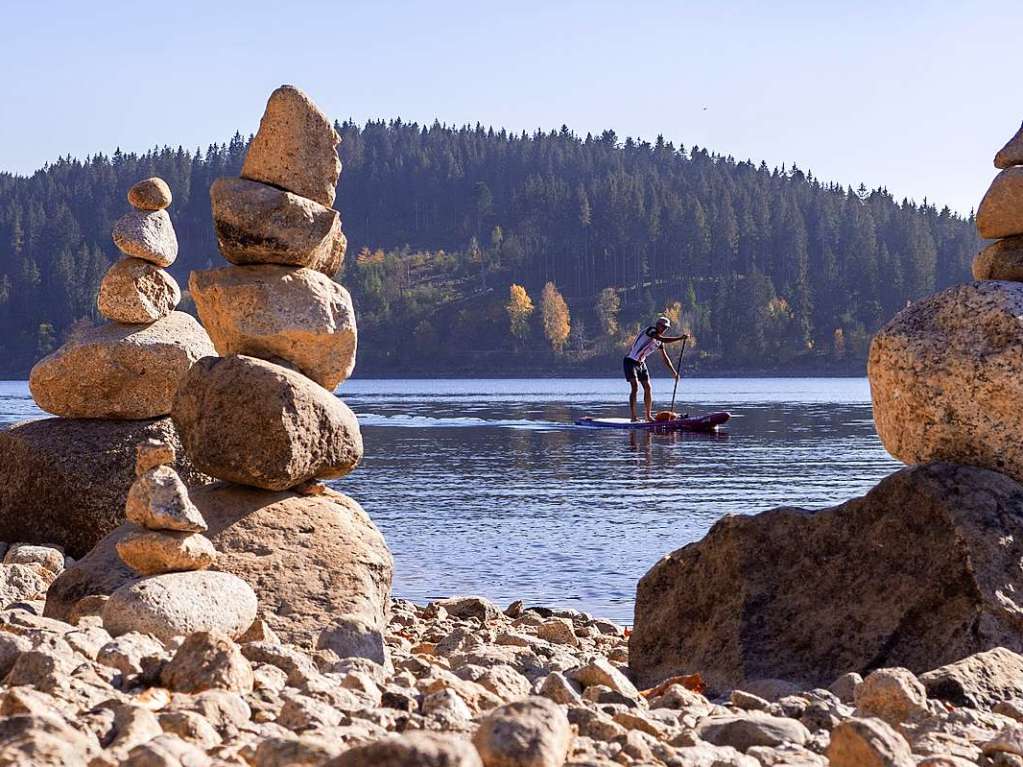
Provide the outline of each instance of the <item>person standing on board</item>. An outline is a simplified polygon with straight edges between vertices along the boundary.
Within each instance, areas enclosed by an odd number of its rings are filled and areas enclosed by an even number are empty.
[[[664,349],[664,345],[674,343],[687,338],[685,334],[678,336],[666,336],[665,332],[670,328],[670,320],[664,316],[659,316],[654,326],[650,326],[639,333],[623,361],[624,374],[631,387],[629,402],[632,422],[638,421],[636,412],[638,385],[642,384],[644,391],[644,402],[645,420],[653,421],[652,408],[652,394],[649,373],[645,363],[646,358],[655,351],[660,351],[662,359],[676,380],[680,376]]]

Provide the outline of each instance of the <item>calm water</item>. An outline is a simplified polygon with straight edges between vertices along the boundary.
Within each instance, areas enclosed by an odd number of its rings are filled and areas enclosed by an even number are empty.
[[[521,598],[532,604],[571,606],[631,624],[635,582],[660,556],[702,536],[720,515],[753,513],[782,504],[812,507],[829,505],[862,493],[898,465],[883,451],[873,429],[866,379],[689,379],[681,385],[690,412],[726,409],[734,414],[726,432],[715,436],[642,434],[572,427],[571,423],[582,415],[626,415],[624,382],[612,379],[439,381],[359,380],[346,383],[340,393],[361,419],[367,455],[359,471],[333,485],[360,500],[385,535],[396,559],[395,594],[419,601],[459,593],[484,594],[503,604]],[[0,382],[0,423],[39,416],[24,382]],[[669,391],[669,382],[655,381],[655,393]]]

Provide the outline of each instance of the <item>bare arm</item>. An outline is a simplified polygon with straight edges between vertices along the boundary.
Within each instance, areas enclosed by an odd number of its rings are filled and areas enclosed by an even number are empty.
[[[672,362],[667,354],[663,346],[659,348],[660,350],[662,358],[665,364],[672,373],[673,377],[677,379],[679,375]]]
[[[665,336],[661,335],[656,337],[663,343],[666,344],[674,343],[688,338],[688,334],[683,334],[681,335],[672,337],[670,336]]]

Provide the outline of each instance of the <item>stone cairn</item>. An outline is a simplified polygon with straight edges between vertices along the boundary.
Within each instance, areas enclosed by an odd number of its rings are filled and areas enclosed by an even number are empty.
[[[102,281],[97,300],[100,313],[111,322],[92,328],[72,339],[35,365],[30,374],[30,389],[37,404],[46,411],[62,417],[112,419],[147,419],[168,415],[179,382],[196,359],[215,353],[207,334],[193,318],[175,310],[181,297],[180,288],[164,268],[174,263],[179,247],[167,208],[172,201],[168,185],[159,178],[149,178],[132,186],[127,197],[134,209],[117,221],[113,228],[113,241],[125,256],[108,270]]]
[[[341,167],[336,148],[340,140],[331,122],[302,91],[286,84],[273,92],[244,162],[241,178],[220,178],[210,191],[218,247],[232,266],[191,273],[189,287],[200,317],[221,357],[204,358],[191,369],[179,389],[172,415],[190,460],[203,472],[231,482],[278,492],[312,480],[342,477],[355,467],[362,455],[362,443],[356,416],[331,392],[354,368],[357,338],[354,313],[348,292],[330,278],[341,266],[347,244],[337,211],[332,208]]]
[[[143,577],[117,589],[103,607],[103,626],[114,636],[133,631],[151,634],[164,640],[198,631],[220,631],[234,638],[239,636],[255,621],[257,606],[256,595],[244,581],[230,573],[206,571],[215,561],[217,552],[209,539],[202,534],[208,526],[189,496],[187,489],[172,465],[176,457],[174,447],[168,443],[150,439],[137,445],[136,479],[130,489],[125,509],[128,521],[133,527],[116,541],[116,550],[122,561]]]
[[[1000,170],[977,209],[976,224],[981,238],[996,241],[983,248],[972,263],[974,282],[955,286],[916,302],[898,314],[877,333],[871,347],[868,366],[877,431],[889,453],[910,465],[939,460],[995,470],[1023,482],[1023,444],[1020,440],[1019,402],[1023,399],[1023,128],[995,155],[994,166]]]

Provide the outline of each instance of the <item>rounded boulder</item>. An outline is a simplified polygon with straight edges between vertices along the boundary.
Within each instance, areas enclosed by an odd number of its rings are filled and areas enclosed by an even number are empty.
[[[169,273],[147,261],[135,258],[126,258],[117,262],[108,270],[100,284],[97,300],[97,307],[102,315],[111,321],[129,324],[143,324],[152,322],[170,314],[177,306],[181,299],[181,292],[177,283]]]

